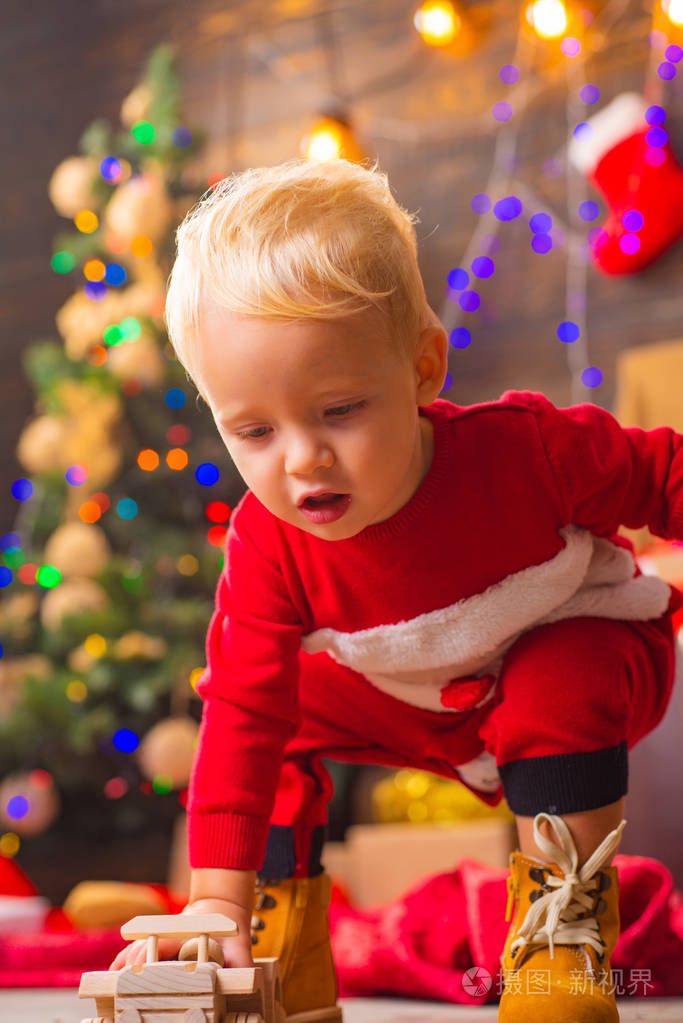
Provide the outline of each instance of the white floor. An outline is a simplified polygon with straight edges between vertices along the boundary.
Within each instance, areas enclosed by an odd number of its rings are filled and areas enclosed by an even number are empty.
[[[464,1007],[427,1002],[387,999],[349,999],[340,1001],[344,1011],[344,1023],[493,1023],[497,1015],[497,1006]],[[85,1017],[93,1016],[95,1007],[92,999],[79,999],[75,989],[53,989],[45,990],[12,989],[0,991],[0,1023],[79,1023]],[[653,1023],[683,1023],[683,999],[641,999],[637,1000],[620,1000],[619,1007],[622,1023],[634,1023],[641,1020]]]

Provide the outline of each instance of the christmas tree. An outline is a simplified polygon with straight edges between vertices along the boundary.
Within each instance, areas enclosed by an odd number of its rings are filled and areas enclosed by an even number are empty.
[[[80,140],[81,153],[60,163],[48,184],[53,205],[74,227],[56,238],[51,269],[70,278],[75,289],[55,317],[60,338],[38,342],[25,353],[25,370],[36,392],[35,415],[20,435],[17,456],[27,476],[12,483],[19,510],[13,529],[1,537],[0,666],[0,855],[13,856],[23,842],[64,822],[75,831],[95,830],[100,837],[149,829],[181,812],[201,709],[193,687],[204,665],[204,643],[231,505],[244,489],[167,340],[163,321],[165,285],[172,261],[174,228],[207,187],[197,169],[203,139],[182,125],[174,50],[162,45],[151,54],[144,76],[123,103],[119,130],[100,119],[89,126]]]

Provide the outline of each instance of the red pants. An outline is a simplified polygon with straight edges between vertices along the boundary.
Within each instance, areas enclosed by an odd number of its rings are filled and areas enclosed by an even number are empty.
[[[434,712],[412,706],[378,690],[360,674],[337,663],[327,654],[300,653],[302,727],[286,748],[262,872],[272,878],[317,873],[332,784],[322,759],[421,769],[457,779],[456,766],[468,762],[485,750],[494,755],[503,786],[493,795],[480,795],[485,802],[496,805],[504,794],[515,815],[534,816],[540,812],[565,814],[593,809],[616,801],[628,792],[628,750],[658,725],[669,703],[675,675],[675,641],[670,614],[649,622],[628,622],[589,617],[568,619],[537,627],[522,635],[506,654],[499,676],[496,697],[481,708],[466,712]]]

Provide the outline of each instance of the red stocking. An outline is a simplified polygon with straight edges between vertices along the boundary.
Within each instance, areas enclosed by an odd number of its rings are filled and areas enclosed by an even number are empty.
[[[608,216],[592,243],[592,260],[604,273],[616,275],[635,273],[654,261],[683,234],[683,173],[668,143],[658,144],[666,135],[662,127],[651,128],[645,117],[647,106],[643,98],[635,93],[623,93],[587,122],[588,126],[570,141],[568,152],[571,162],[588,177],[603,195],[609,206]]]

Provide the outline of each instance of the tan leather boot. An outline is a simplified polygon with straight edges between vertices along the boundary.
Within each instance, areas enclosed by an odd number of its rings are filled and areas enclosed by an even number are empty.
[[[499,1023],[618,1023],[619,1015],[617,1010],[610,961],[619,933],[618,881],[616,868],[607,866],[617,848],[625,820],[609,834],[579,870],[577,852],[569,829],[561,817],[539,813],[534,820],[534,837],[539,848],[556,862],[547,863],[517,852],[510,856],[511,875],[508,879],[507,921],[514,900],[515,910],[501,960],[504,985],[498,1016]],[[559,847],[541,835],[538,825],[544,819],[551,823],[561,841]]]
[[[252,952],[255,958],[275,956],[279,959],[283,1001],[288,1023],[342,1023],[342,1011],[337,1005],[337,982],[330,942],[328,914],[332,881],[325,872],[315,877],[267,881],[257,877],[252,929]]]

